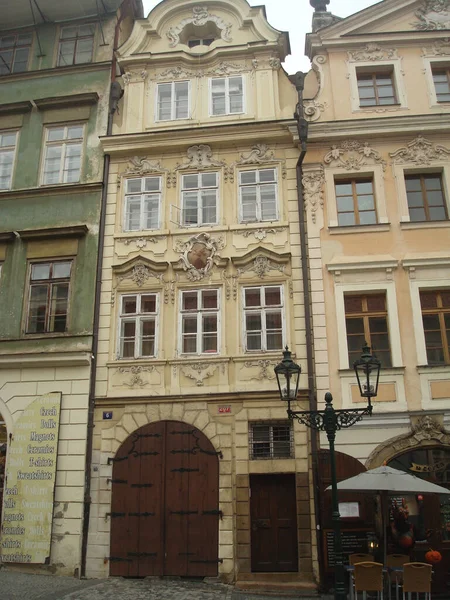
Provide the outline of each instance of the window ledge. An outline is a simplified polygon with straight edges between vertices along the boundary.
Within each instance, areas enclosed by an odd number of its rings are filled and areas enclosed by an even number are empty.
[[[417,371],[419,374],[440,373],[446,374],[450,374],[450,365],[418,365],[417,367]]]
[[[382,382],[382,378],[386,375],[388,376],[403,375],[405,371],[406,367],[404,366],[396,366],[398,367],[381,368],[380,375],[380,382]],[[346,378],[354,377],[356,382],[356,375],[354,369],[345,368],[343,369],[338,369],[338,372],[341,377]]]
[[[73,106],[80,106],[93,105],[97,103],[99,99],[97,92],[92,92],[88,93],[76,94],[68,96],[52,97],[33,100],[39,110],[58,109]]]
[[[378,223],[376,224],[361,225],[347,226],[329,226],[328,230],[331,235],[336,235],[364,233],[383,232],[390,230],[390,223]]]
[[[95,182],[93,183],[84,183],[60,184],[27,188],[9,189],[11,190],[0,191],[0,202],[2,198],[17,198],[41,195],[43,194],[48,195],[57,195],[71,193],[89,193],[99,191],[102,189],[102,182]]]
[[[167,229],[144,229],[146,230],[132,231],[125,231],[119,234],[116,234],[113,236],[115,240],[120,241],[130,240],[142,238],[153,237],[162,237],[169,235],[170,231]]]
[[[4,104],[0,104],[0,116],[14,114],[24,114],[32,110],[32,103],[29,101],[22,101],[24,102],[19,102]]]
[[[412,229],[422,229],[445,228],[450,228],[450,220],[444,220],[442,221],[431,221],[409,222],[400,222],[401,229],[407,230]]]
[[[288,222],[276,220],[277,221],[262,221],[245,223],[233,224],[230,228],[230,230],[236,232],[240,232],[248,230],[256,230],[270,226],[277,227],[277,228],[288,227],[289,223]]]

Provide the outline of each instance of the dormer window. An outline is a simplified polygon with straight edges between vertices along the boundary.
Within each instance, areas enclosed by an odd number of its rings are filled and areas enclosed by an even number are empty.
[[[191,48],[195,47],[196,46],[209,46],[214,42],[214,38],[210,37],[212,38],[208,38],[192,39],[188,40],[187,45]]]

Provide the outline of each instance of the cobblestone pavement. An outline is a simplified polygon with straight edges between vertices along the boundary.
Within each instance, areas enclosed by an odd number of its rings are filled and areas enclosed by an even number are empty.
[[[0,600],[7,600],[184,600],[281,600],[281,596],[264,596],[235,591],[230,586],[193,580],[148,578],[144,579],[128,579],[114,578],[103,580],[78,580],[73,578],[48,575],[35,575],[18,572],[3,568],[0,572]],[[320,600],[316,595],[315,600]],[[302,600],[310,600],[303,597]]]

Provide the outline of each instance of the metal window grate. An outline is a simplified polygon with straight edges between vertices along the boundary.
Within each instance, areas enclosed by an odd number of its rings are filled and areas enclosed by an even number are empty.
[[[249,433],[250,455],[250,459],[263,459],[294,458],[292,425],[289,421],[276,421],[274,422],[255,422],[250,424]]]

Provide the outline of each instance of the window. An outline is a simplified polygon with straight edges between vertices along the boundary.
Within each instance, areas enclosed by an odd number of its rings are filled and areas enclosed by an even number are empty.
[[[434,83],[436,96],[438,102],[450,102],[450,68],[440,69],[432,68],[432,75]]]
[[[0,37],[0,75],[5,75],[13,73],[25,72],[27,68],[31,45],[33,38],[32,33],[24,33],[22,34],[13,34]]]
[[[423,174],[418,175],[405,175],[405,181],[409,213],[411,221],[438,221],[448,219],[447,207],[443,192],[442,179],[440,174]]]
[[[211,79],[211,106],[210,110],[212,115],[225,115],[241,113],[244,111],[243,98],[243,79],[241,75],[235,77],[215,78]]]
[[[335,181],[335,190],[337,206],[338,220],[338,226],[376,224],[377,218],[373,180],[371,179],[353,179],[343,181],[339,180]]]
[[[242,171],[239,175],[240,209],[241,214],[240,217],[241,222],[273,221],[278,219],[277,202],[277,186],[276,169],[262,169],[251,171]]]
[[[43,184],[74,183],[78,182],[80,178],[82,149],[84,128],[82,124],[67,126],[53,127],[46,129],[45,156],[43,174]]]
[[[166,120],[185,119],[189,118],[189,81],[180,81],[182,82],[163,83],[157,85],[157,120]]]
[[[198,174],[188,174],[182,176],[182,206],[181,225],[188,226],[211,224],[217,224],[218,175],[217,173],[200,173]]]
[[[246,351],[266,351],[279,350],[284,347],[283,301],[282,286],[263,286],[259,287],[244,288],[244,343]]]
[[[357,81],[360,105],[360,107],[398,104],[392,71],[385,71],[379,72],[363,73],[357,72]]]
[[[181,352],[192,354],[218,353],[219,343],[218,337],[219,335],[218,325],[219,317],[219,291],[216,289],[203,289],[205,290],[185,291],[181,291]]]
[[[64,333],[67,328],[69,301],[69,288],[72,265],[72,260],[36,263],[31,265],[29,299],[27,325],[26,329],[27,333]]]
[[[156,333],[159,299],[159,295],[155,293],[149,294],[128,294],[121,297],[120,312],[120,323],[119,358],[129,358],[152,357],[156,356]]]
[[[11,188],[14,160],[17,137],[17,132],[4,132],[0,132],[0,190],[7,190]]]
[[[125,222],[124,227],[125,231],[136,231],[159,228],[161,197],[161,177],[144,177],[146,178],[127,179],[126,184],[125,209]]]
[[[375,294],[371,295],[345,295],[344,299],[345,305],[345,314],[349,362],[350,368],[360,356],[361,349],[366,342],[371,347],[373,352],[381,362],[383,367],[388,367],[392,366],[389,338],[387,315],[386,298],[386,294]]]
[[[188,40],[187,45],[191,48],[201,45],[203,46],[207,46],[211,45],[214,41],[214,38],[210,37],[212,38],[196,39],[192,39]]]
[[[420,299],[422,312],[422,316],[428,364],[435,365],[450,364],[450,291],[427,291],[420,291]]]
[[[61,28],[59,45],[57,66],[65,66],[92,62],[94,41],[95,28],[95,24],[85,24]]]
[[[289,421],[279,421],[270,423],[258,422],[250,424],[250,459],[260,459],[294,458],[292,427]]]

